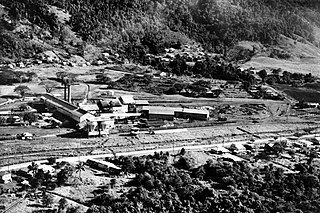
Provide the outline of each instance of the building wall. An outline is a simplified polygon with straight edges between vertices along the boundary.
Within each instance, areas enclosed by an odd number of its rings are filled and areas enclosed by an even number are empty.
[[[148,118],[150,120],[170,120],[170,121],[174,120],[174,115],[164,114],[160,114],[156,113],[158,114],[149,113]]]
[[[200,120],[204,120],[202,121],[208,120],[209,116],[208,114],[200,114],[194,113],[184,112],[180,112],[176,111],[175,113],[175,117],[180,118],[187,119]]]

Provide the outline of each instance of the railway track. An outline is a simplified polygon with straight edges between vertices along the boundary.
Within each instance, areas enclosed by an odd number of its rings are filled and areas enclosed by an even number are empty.
[[[34,160],[42,160],[47,159],[51,157],[57,158],[64,157],[70,157],[79,155],[85,155],[92,154],[92,150],[93,151],[100,148],[103,153],[107,153],[111,150],[117,150],[117,152],[124,152],[128,150],[135,150],[148,149],[154,147],[166,147],[171,146],[174,144],[189,144],[187,143],[198,145],[207,144],[218,143],[222,136],[212,136],[213,137],[208,137],[188,139],[177,139],[162,141],[147,141],[141,142],[137,140],[131,143],[123,143],[119,145],[115,144],[116,143],[110,144],[106,143],[106,141],[102,144],[89,145],[89,144],[82,147],[59,148],[51,149],[20,152],[10,152],[0,156],[0,166],[6,166],[10,165],[14,163],[19,163],[28,162]],[[280,134],[284,136],[286,135],[293,135],[288,130],[284,131],[263,132],[265,131],[253,132],[263,138],[270,137],[270,134],[274,134],[276,135]],[[223,136],[227,140],[232,140],[232,142],[242,141],[246,139],[246,137],[251,137],[246,133],[239,134],[234,135],[227,135]],[[207,129],[211,127],[204,127],[188,128],[189,130],[196,129]],[[19,142],[16,142],[11,145],[14,146],[19,146]],[[237,126],[232,124],[229,126]],[[313,128],[317,128],[316,124]]]
[[[14,208],[24,200],[24,198],[22,198],[18,199],[17,201],[15,201],[12,203],[1,212],[2,213],[6,213],[11,212],[12,209],[13,211],[13,207]]]

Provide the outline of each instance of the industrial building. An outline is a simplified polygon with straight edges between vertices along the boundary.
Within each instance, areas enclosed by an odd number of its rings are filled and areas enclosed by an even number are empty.
[[[81,109],[66,101],[60,99],[50,94],[44,94],[41,98],[47,107],[52,108],[56,110],[63,115],[74,121],[78,126],[78,127],[86,132],[88,136],[101,136],[109,134],[109,129],[114,126],[114,120],[109,118],[100,117],[100,116],[97,117],[89,113],[85,110]]]
[[[101,112],[110,113],[116,112],[119,113],[124,113],[128,112],[128,105],[124,105],[121,103],[119,99],[115,98],[108,98],[98,102],[97,105]]]
[[[177,118],[189,119],[194,120],[201,120],[205,121],[209,119],[209,111],[205,110],[191,109],[181,108],[183,109],[175,110],[174,112],[174,116]]]
[[[86,120],[94,117],[95,116],[89,113],[85,110],[79,108],[68,102],[58,98],[50,94],[45,94],[41,96],[41,98],[46,106],[50,108],[54,108],[55,109],[62,114],[70,118],[74,121],[78,123],[80,123]]]
[[[151,106],[145,106],[143,107],[142,108],[142,112],[144,116],[150,120],[166,120],[171,121],[175,118],[189,119],[196,120],[204,120],[204,121],[209,119],[209,111],[205,110],[192,109],[180,108],[169,107]]]
[[[175,116],[175,111],[180,109],[178,108],[165,107],[155,106],[145,106],[147,107],[142,107],[142,114],[149,120],[164,120],[173,121]]]
[[[148,100],[135,100],[135,106],[136,110],[134,111],[139,112],[140,112],[144,109],[142,108],[150,105],[149,104]]]

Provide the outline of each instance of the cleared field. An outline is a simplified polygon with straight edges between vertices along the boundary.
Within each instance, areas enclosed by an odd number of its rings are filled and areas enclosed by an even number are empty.
[[[287,71],[294,73],[301,73],[306,74],[311,73],[315,76],[320,77],[320,73],[319,72],[320,68],[320,64],[317,62],[320,58],[314,59],[304,59],[292,61],[278,59],[266,57],[264,56],[257,56],[259,57],[254,57],[249,61],[242,66],[243,68],[247,68],[254,67],[258,70],[265,69],[281,68],[282,70]]]
[[[314,89],[317,89],[317,85],[310,85],[310,84],[307,86],[308,88],[304,87],[299,88],[288,86],[290,85],[284,85],[280,84],[275,86],[277,89],[281,90],[287,94],[288,95],[297,100],[303,102],[303,101],[308,102],[315,102],[319,103],[320,101],[320,92]],[[307,89],[310,88],[313,88],[311,89]]]

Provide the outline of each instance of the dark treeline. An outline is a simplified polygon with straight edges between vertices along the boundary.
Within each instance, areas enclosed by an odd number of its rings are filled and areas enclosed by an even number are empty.
[[[136,157],[121,157],[115,163],[121,164],[125,172],[135,173],[136,177],[128,184],[134,187],[130,191],[117,198],[105,193],[98,194],[92,201],[94,205],[87,211],[91,213],[96,212],[186,212],[267,212],[300,212],[317,212],[320,210],[319,199],[319,173],[315,166],[308,164],[298,164],[294,167],[301,173],[297,174],[284,174],[283,170],[272,166],[266,166],[260,169],[254,168],[247,163],[243,162],[232,163],[226,162],[214,162],[210,160],[205,164],[196,168],[192,168],[192,161],[188,158],[182,155],[174,166],[168,164],[168,155],[156,153],[154,156]]]
[[[98,1],[76,0],[19,0],[13,1],[1,0],[0,3],[9,8],[9,16],[15,20],[27,19],[32,23],[50,31],[54,35],[59,37],[60,30],[63,26],[58,20],[57,16],[49,12],[48,5],[54,5],[67,11],[71,14],[71,20],[67,24],[86,42],[99,44],[103,47],[110,47],[116,49],[128,58],[133,59],[142,59],[138,56],[148,53],[156,54],[163,51],[167,47],[177,47],[181,44],[194,40],[202,44],[206,49],[219,53],[225,53],[227,49],[240,40],[259,41],[265,44],[276,44],[280,34],[293,38],[299,36],[308,41],[315,43],[312,24],[320,26],[320,18],[318,10],[320,4],[315,2],[290,0],[281,1],[271,0],[232,0],[219,3],[215,0],[104,0]]]

